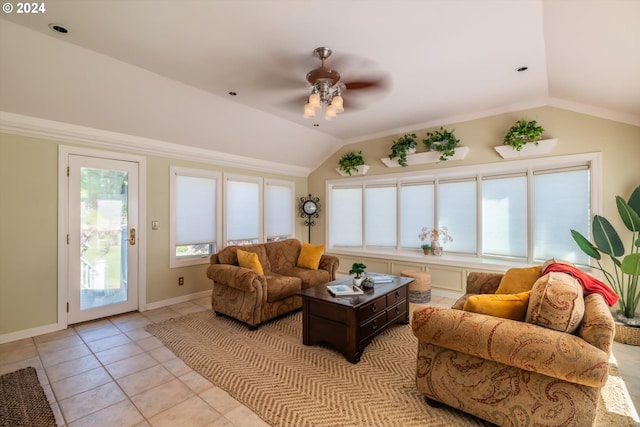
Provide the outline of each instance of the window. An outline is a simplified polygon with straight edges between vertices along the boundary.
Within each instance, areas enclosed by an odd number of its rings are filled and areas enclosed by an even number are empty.
[[[261,178],[234,176],[226,176],[225,183],[225,196],[226,245],[241,245],[259,243],[262,232],[261,228],[262,208],[261,204],[262,186],[262,182]]]
[[[471,254],[475,254],[477,250],[476,241],[477,196],[475,179],[468,179],[456,181],[444,181],[439,184],[437,191],[438,196],[437,221],[437,228],[447,227],[448,233],[454,240],[446,244],[446,250],[449,251]]]
[[[589,264],[589,258],[578,248],[570,234],[566,230],[575,229],[585,236],[590,236],[590,221],[591,215],[590,202],[590,190],[589,169],[584,168],[576,170],[556,170],[535,172],[533,181],[534,193],[534,231],[533,242],[534,259],[541,260],[557,257],[576,263]],[[558,248],[562,248],[562,255],[557,254]]]
[[[266,180],[265,185],[265,229],[267,242],[282,240],[293,237],[294,233],[294,185],[292,182],[284,181]]]
[[[295,188],[294,182],[256,177],[235,175],[225,175],[225,245],[244,245],[262,242],[283,240],[294,236],[295,200],[294,194]]]
[[[420,247],[422,243],[419,239],[418,235],[423,226],[432,229],[434,226],[434,185],[432,181],[427,183],[409,183],[400,185],[400,236],[401,246],[407,248],[413,248]]]
[[[422,242],[417,238],[422,227],[435,228],[447,227],[453,241],[445,244],[446,254],[457,254],[486,258],[514,259],[526,262],[539,262],[554,257],[580,263],[589,263],[571,237],[570,229],[575,229],[588,236],[594,201],[600,200],[598,187],[594,188],[591,182],[600,182],[601,156],[597,153],[514,161],[468,167],[455,167],[386,176],[341,179],[326,181],[329,205],[327,216],[328,247],[334,250],[365,249],[370,248],[392,254],[417,252]]]
[[[527,258],[527,178],[524,173],[513,176],[500,176],[482,177],[482,253],[490,255]]]
[[[358,187],[354,188],[344,187],[342,188],[335,188],[331,193],[331,218],[336,220],[332,222],[330,229],[331,241],[333,245],[344,247],[361,247],[363,243],[362,236],[362,225],[363,221],[362,210],[362,188]]]
[[[170,167],[170,203],[172,207],[170,222],[170,237],[172,252],[170,260],[170,267],[175,267],[207,263],[209,255],[217,252],[219,232],[220,205],[219,201],[220,195],[220,177],[217,173],[199,170]]]
[[[295,183],[291,181],[264,179],[259,177],[228,175],[210,171],[175,167],[170,167],[170,194],[171,214],[170,222],[171,268],[206,263],[210,255],[217,252],[222,246],[250,244],[266,241],[275,241],[294,237],[295,218],[294,197]],[[226,197],[222,197],[223,182]]]

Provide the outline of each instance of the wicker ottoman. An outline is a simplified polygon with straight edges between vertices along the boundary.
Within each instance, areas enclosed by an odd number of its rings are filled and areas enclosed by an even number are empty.
[[[401,276],[413,278],[413,282],[409,284],[409,303],[425,304],[431,301],[431,277],[429,272],[427,272],[416,270],[407,270],[401,272]]]

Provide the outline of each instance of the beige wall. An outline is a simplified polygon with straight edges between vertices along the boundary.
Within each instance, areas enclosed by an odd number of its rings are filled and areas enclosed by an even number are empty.
[[[58,160],[58,146],[72,144],[6,134],[0,135],[0,335],[18,332],[57,323],[57,294]],[[308,194],[306,178],[262,173],[234,168],[228,168],[199,163],[194,161],[172,160],[164,157],[146,156],[147,166],[147,258],[147,270],[146,299],[148,304],[212,289],[211,282],[205,277],[206,265],[169,269],[169,167],[172,165],[294,181],[296,198]],[[306,241],[307,231],[300,219],[296,218],[296,237]],[[151,220],[158,220],[161,228],[157,231],[151,230]],[[185,276],[185,285],[178,287],[178,276]]]
[[[371,167],[368,176],[440,167],[507,161],[500,158],[492,147],[500,144],[505,131],[519,118],[536,119],[545,129],[545,136],[558,138],[559,142],[552,155],[601,151],[603,155],[603,188],[604,214],[619,227],[614,199],[617,194],[628,196],[634,187],[640,183],[640,127],[620,123],[550,107],[545,107],[452,124],[445,124],[445,128],[455,128],[462,145],[470,147],[470,152],[464,161],[389,169],[379,159],[388,155],[392,141],[397,135],[350,144],[336,153],[312,173],[308,179],[260,173],[185,161],[176,161],[161,157],[147,156],[147,304],[211,289],[204,272],[207,266],[199,266],[169,269],[169,166],[174,165],[295,180],[297,197],[311,193],[325,200],[325,180],[339,178],[335,170],[340,156],[346,151],[362,149],[366,161]],[[65,143],[0,133],[0,335],[57,323],[57,179],[58,145],[73,145]],[[312,243],[324,243],[325,215],[321,213],[317,226],[312,229]],[[445,267],[442,277],[464,277],[465,270]],[[297,219],[296,238],[307,241],[307,228]],[[159,220],[161,230],[151,231],[150,220]],[[177,287],[178,276],[185,276],[185,286]],[[419,139],[424,138],[426,129],[416,129]],[[457,290],[457,286],[444,285],[443,289]],[[404,266],[400,260],[393,265]]]
[[[603,164],[603,186],[602,193],[604,214],[619,231],[625,230],[616,209],[615,196],[622,195],[627,199],[634,188],[640,184],[640,127],[620,123],[551,107],[544,107],[488,117],[480,119],[442,125],[448,129],[454,128],[456,136],[461,140],[460,145],[469,147],[470,151],[464,160],[443,162],[436,164],[410,166],[403,168],[387,168],[380,159],[388,156],[393,140],[405,133],[355,143],[346,146],[313,171],[309,178],[309,191],[325,199],[325,181],[340,178],[336,170],[339,158],[346,152],[352,150],[362,150],[365,163],[370,166],[367,176],[371,176],[455,166],[500,162],[509,162],[500,157],[493,147],[502,144],[503,135],[519,119],[537,120],[545,129],[544,138],[558,138],[558,144],[549,155],[553,156],[592,152],[602,152]],[[432,277],[433,286],[446,290],[463,291],[466,267],[439,266],[435,264],[428,264],[426,257],[424,263],[411,260],[407,267],[437,270],[436,277]],[[387,266],[389,272],[395,272],[402,260],[371,257],[359,257],[366,265]],[[322,215],[313,239],[316,244],[325,243],[325,221],[326,215]],[[419,143],[418,151],[426,151],[421,141],[429,130],[438,129],[439,126],[429,129],[417,129],[409,131],[417,134]],[[341,256],[341,271],[346,272],[353,256]],[[433,263],[436,257],[429,257],[429,261]],[[454,283],[450,281],[452,277],[458,277]],[[505,267],[494,269],[504,271]]]

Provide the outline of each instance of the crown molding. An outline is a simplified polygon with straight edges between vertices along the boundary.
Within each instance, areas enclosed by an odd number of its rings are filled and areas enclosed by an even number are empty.
[[[0,132],[24,136],[36,137],[58,142],[72,142],[82,145],[106,149],[124,151],[196,162],[214,165],[268,173],[301,177],[307,177],[311,172],[309,168],[295,166],[273,162],[172,143],[164,141],[97,129],[12,113],[0,110]]]

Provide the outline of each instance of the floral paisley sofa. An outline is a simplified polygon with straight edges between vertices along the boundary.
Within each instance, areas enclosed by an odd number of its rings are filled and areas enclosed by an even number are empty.
[[[526,318],[519,320],[497,317],[468,310],[468,299],[473,295],[495,294],[501,283],[503,275],[491,273],[469,273],[466,293],[451,309],[428,307],[414,311],[411,327],[419,341],[417,359],[416,384],[419,391],[426,396],[428,403],[436,406],[445,404],[501,426],[591,426],[595,423],[600,390],[607,381],[609,367],[608,362],[615,331],[613,320],[604,297],[598,293],[591,293],[584,298],[581,287],[569,274],[551,273],[538,277],[529,294],[529,301],[525,304]]]
[[[210,264],[207,270],[207,277],[213,281],[212,306],[216,314],[229,316],[248,324],[252,330],[263,322],[302,308],[302,299],[297,293],[304,289],[326,283],[335,279],[335,274],[339,264],[338,258],[322,253],[325,247],[303,244],[294,238],[281,241],[241,246],[228,246],[210,257]],[[256,254],[259,268],[255,269],[240,266],[239,256],[247,253]]]

